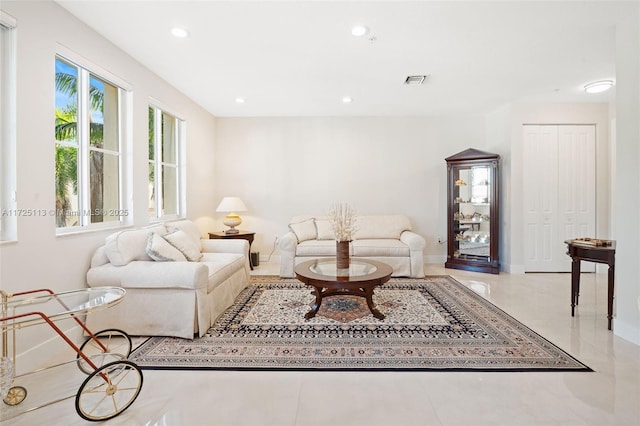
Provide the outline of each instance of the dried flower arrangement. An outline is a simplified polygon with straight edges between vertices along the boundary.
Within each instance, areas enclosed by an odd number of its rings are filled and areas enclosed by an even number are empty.
[[[335,233],[336,241],[341,242],[346,242],[351,241],[356,230],[356,217],[355,210],[350,205],[342,203],[338,203],[331,206],[329,212],[329,219]]]

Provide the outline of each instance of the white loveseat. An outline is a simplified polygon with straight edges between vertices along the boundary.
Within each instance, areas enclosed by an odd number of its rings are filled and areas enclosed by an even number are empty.
[[[104,245],[98,248],[94,254],[86,277],[89,286],[120,286],[127,291],[122,302],[108,309],[90,313],[87,317],[87,325],[92,330],[116,328],[136,336],[172,336],[190,339],[204,334],[220,314],[226,310],[249,283],[248,242],[244,240],[216,240],[202,239],[199,229],[188,219],[117,232],[107,237]]]
[[[408,217],[404,215],[363,215],[356,218],[356,230],[353,240],[350,245],[350,255],[354,258],[377,260],[390,265],[393,269],[392,276],[421,278],[425,276],[423,253],[426,244],[423,237],[412,231],[411,223]],[[293,217],[289,226],[289,231],[280,238],[279,245],[281,255],[280,276],[285,277],[294,277],[294,266],[302,262],[318,258],[331,257],[336,256],[336,244],[333,229],[327,216],[304,215]]]

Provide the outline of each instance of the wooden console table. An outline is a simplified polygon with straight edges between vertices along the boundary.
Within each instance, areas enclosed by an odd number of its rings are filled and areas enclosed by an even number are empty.
[[[568,247],[567,253],[572,259],[571,282],[571,315],[574,316],[575,307],[578,303],[580,287],[580,260],[588,261],[600,263],[606,263],[608,266],[608,329],[611,330],[613,313],[613,308],[615,269],[615,251],[616,245],[615,241],[590,239],[576,239],[564,241]]]

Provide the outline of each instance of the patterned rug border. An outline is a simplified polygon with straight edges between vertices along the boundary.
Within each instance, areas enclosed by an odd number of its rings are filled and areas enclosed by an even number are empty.
[[[189,361],[179,365],[151,365],[137,364],[143,370],[210,371],[291,371],[314,372],[326,371],[381,372],[503,372],[593,372],[591,368],[563,349],[509,314],[501,308],[449,275],[428,275],[423,278],[394,278],[389,282],[415,282],[433,279],[448,279],[456,283],[459,288],[468,295],[502,314],[508,322],[515,324],[519,330],[524,330],[544,342],[581,367],[540,367],[500,367],[496,368],[467,366],[461,367],[437,366],[391,367],[352,367],[312,366],[308,367],[300,366],[295,367],[263,366],[236,366],[202,365],[202,359],[198,359],[198,365],[189,365]],[[132,350],[129,359],[136,362],[135,358],[142,350],[161,345],[166,339],[189,340],[166,337],[152,337],[146,338]],[[248,287],[268,285],[273,283],[264,283],[264,281],[285,282],[289,279],[271,275],[252,275]],[[200,339],[193,339],[194,342]]]

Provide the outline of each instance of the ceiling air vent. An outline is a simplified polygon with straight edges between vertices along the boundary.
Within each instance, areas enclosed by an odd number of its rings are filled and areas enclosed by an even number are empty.
[[[426,75],[415,75],[413,76],[407,76],[405,80],[404,84],[409,85],[422,85],[428,76]]]

